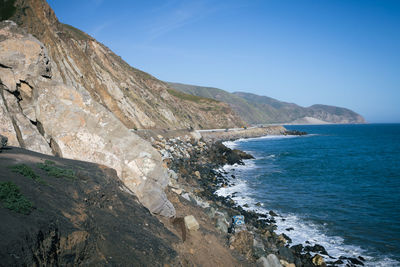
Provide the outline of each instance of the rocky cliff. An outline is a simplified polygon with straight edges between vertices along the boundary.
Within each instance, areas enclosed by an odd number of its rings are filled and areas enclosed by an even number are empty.
[[[5,21],[0,23],[0,91],[1,95],[0,102],[1,133],[9,138],[9,144],[50,155],[99,163],[115,169],[127,187],[136,193],[142,203],[153,212],[167,216],[174,216],[175,211],[172,205],[167,199],[163,191],[168,182],[166,171],[163,167],[159,153],[148,143],[132,132],[106,107],[93,99],[92,95],[82,86],[65,83],[61,78],[57,78],[53,73],[58,71],[57,66],[48,55],[46,47],[34,37],[27,34],[12,21]]]
[[[243,92],[230,93],[221,89],[176,83],[169,83],[170,86],[182,92],[198,96],[211,98],[223,102],[228,103],[235,112],[246,122],[250,124],[279,123],[287,123],[310,124],[316,123],[320,124],[327,123],[365,123],[364,117],[348,109],[339,107],[323,105],[313,105],[309,107],[302,107],[293,103],[284,102],[265,96],[261,96]]]
[[[131,67],[106,47],[76,28],[59,22],[50,6],[43,0],[0,0],[0,13],[0,67],[0,133],[8,137],[10,145],[17,146],[50,155],[99,163],[115,169],[122,180],[151,212],[169,217],[175,214],[174,208],[163,191],[168,182],[168,177],[158,152],[148,143],[134,133],[131,129],[150,128],[166,128],[179,129],[191,127],[196,128],[232,127],[244,124],[240,118],[234,114],[228,105],[215,100],[191,96],[177,91],[148,74]]]
[[[180,129],[189,127],[202,128],[232,127],[243,123],[232,111],[228,105],[208,99],[195,98],[185,95],[171,89],[163,82],[148,74],[130,66],[108,48],[85,33],[71,26],[59,22],[51,7],[43,0],[16,0],[14,4],[16,8],[14,13],[9,14],[9,18],[37,38],[47,48],[49,59],[51,57],[52,77],[68,85],[86,90],[92,99],[103,106],[112,113],[129,129],[140,128],[175,128]]]

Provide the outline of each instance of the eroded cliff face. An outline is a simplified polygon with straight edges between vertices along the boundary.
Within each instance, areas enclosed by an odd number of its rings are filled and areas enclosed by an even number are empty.
[[[163,190],[169,181],[159,154],[149,144],[130,130],[142,128],[212,128],[231,127],[244,124],[226,104],[205,98],[194,99],[176,92],[167,85],[148,74],[131,67],[106,47],[79,30],[59,22],[50,6],[43,0],[17,0],[13,3],[16,8],[14,13],[9,15],[9,21],[1,22],[0,31],[0,133],[8,137],[10,145],[18,146],[45,154],[99,163],[115,169],[122,180],[138,197],[142,203],[154,213],[170,217],[175,215],[174,208],[166,197]]]
[[[15,4],[17,11],[11,19],[39,39],[48,50],[52,66],[52,77],[56,80],[77,88],[81,87],[85,88],[92,98],[114,114],[127,128],[170,128],[181,129],[189,127],[198,128],[214,128],[242,126],[243,122],[239,117],[235,115],[227,104],[206,99],[192,100],[173,93],[167,84],[137,69],[131,67],[109,49],[85,33],[68,25],[60,23],[52,10],[44,0],[17,0]]]
[[[32,35],[28,35],[12,21],[5,21],[0,23],[0,106],[1,134],[7,136],[10,144],[46,154],[53,154],[62,157],[94,162],[114,168],[126,186],[134,192],[140,200],[151,212],[170,217],[175,215],[174,207],[167,199],[163,190],[168,183],[168,177],[162,165],[161,156],[150,144],[129,130],[125,124],[112,112],[107,107],[96,101],[90,93],[82,85],[64,81],[57,66],[48,55],[46,47]]]

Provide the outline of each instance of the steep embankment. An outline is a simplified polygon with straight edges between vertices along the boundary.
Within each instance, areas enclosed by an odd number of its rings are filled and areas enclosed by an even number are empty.
[[[9,147],[0,152],[0,250],[1,266],[144,266],[162,266],[173,263],[177,254],[172,245],[179,243],[179,238],[168,230],[140,204],[130,190],[124,186],[113,169],[91,163],[64,159],[45,155],[19,148]]]
[[[196,86],[177,83],[169,83],[170,86],[182,92],[198,96],[211,98],[223,102],[228,103],[237,114],[245,121],[251,124],[274,123],[297,123],[301,124],[318,123],[365,123],[364,118],[358,114],[348,109],[339,107],[323,105],[315,105],[308,107],[304,107],[291,103],[283,102],[269,97],[241,92],[230,93],[217,88]]]
[[[51,59],[52,77],[63,82],[64,84],[85,89],[93,100],[101,104],[114,114],[127,128],[186,128],[191,126],[195,128],[210,128],[239,126],[242,122],[225,103],[202,98],[194,98],[171,89],[163,82],[148,74],[130,66],[108,48],[85,33],[71,26],[59,22],[53,11],[44,0],[15,0],[16,12],[9,18],[32,34],[42,42],[47,49]]]

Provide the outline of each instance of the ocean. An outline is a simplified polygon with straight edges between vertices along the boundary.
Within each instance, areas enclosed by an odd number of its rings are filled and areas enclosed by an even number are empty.
[[[227,177],[235,177],[230,179],[230,185],[217,191],[218,195],[231,196],[240,205],[246,205],[248,209],[264,212],[272,210],[282,216],[277,218],[278,233],[286,233],[293,241],[292,245],[307,242],[323,245],[332,257],[344,256],[348,257],[361,256],[367,260],[366,266],[400,266],[400,124],[365,124],[361,125],[330,125],[286,126],[287,129],[305,131],[310,134],[303,136],[269,136],[224,143],[229,147],[243,150],[253,155],[255,159],[245,161],[245,165],[224,166],[224,171],[228,172]]]

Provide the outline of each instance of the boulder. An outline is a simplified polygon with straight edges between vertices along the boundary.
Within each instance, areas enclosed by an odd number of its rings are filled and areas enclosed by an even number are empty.
[[[199,171],[195,171],[194,174],[197,178],[197,179],[201,179],[201,176]]]
[[[326,264],[323,258],[323,257],[318,254],[317,254],[313,257],[312,258],[312,263],[317,266],[327,267],[326,266]]]
[[[181,193],[184,191],[180,188],[173,188],[170,190],[179,195],[183,194]]]
[[[261,258],[257,260],[256,265],[260,267],[282,267],[282,266],[278,258],[273,254],[269,254],[265,259],[265,257],[261,257]]]
[[[307,246],[303,249],[308,252],[312,252],[319,253],[324,255],[328,255],[328,254],[325,248],[322,246],[318,244],[313,245],[315,246]]]
[[[281,265],[284,267],[295,267],[297,266],[293,263],[288,263],[288,262],[284,260],[280,260]]]
[[[257,238],[254,238],[253,241],[253,254],[255,258],[260,258],[266,255],[264,246],[263,241]]]
[[[290,263],[294,263],[295,258],[294,257],[292,250],[287,247],[280,247],[278,252],[279,256],[279,258],[284,260]]]
[[[7,146],[8,138],[6,136],[0,135],[0,153],[2,149]]]
[[[189,215],[184,217],[184,220],[186,228],[190,231],[197,231],[199,228],[200,227],[199,224],[193,215]]]
[[[222,232],[223,233],[228,233],[228,229],[229,225],[225,218],[225,217],[222,216],[218,216],[217,219],[216,224],[216,228]]]

